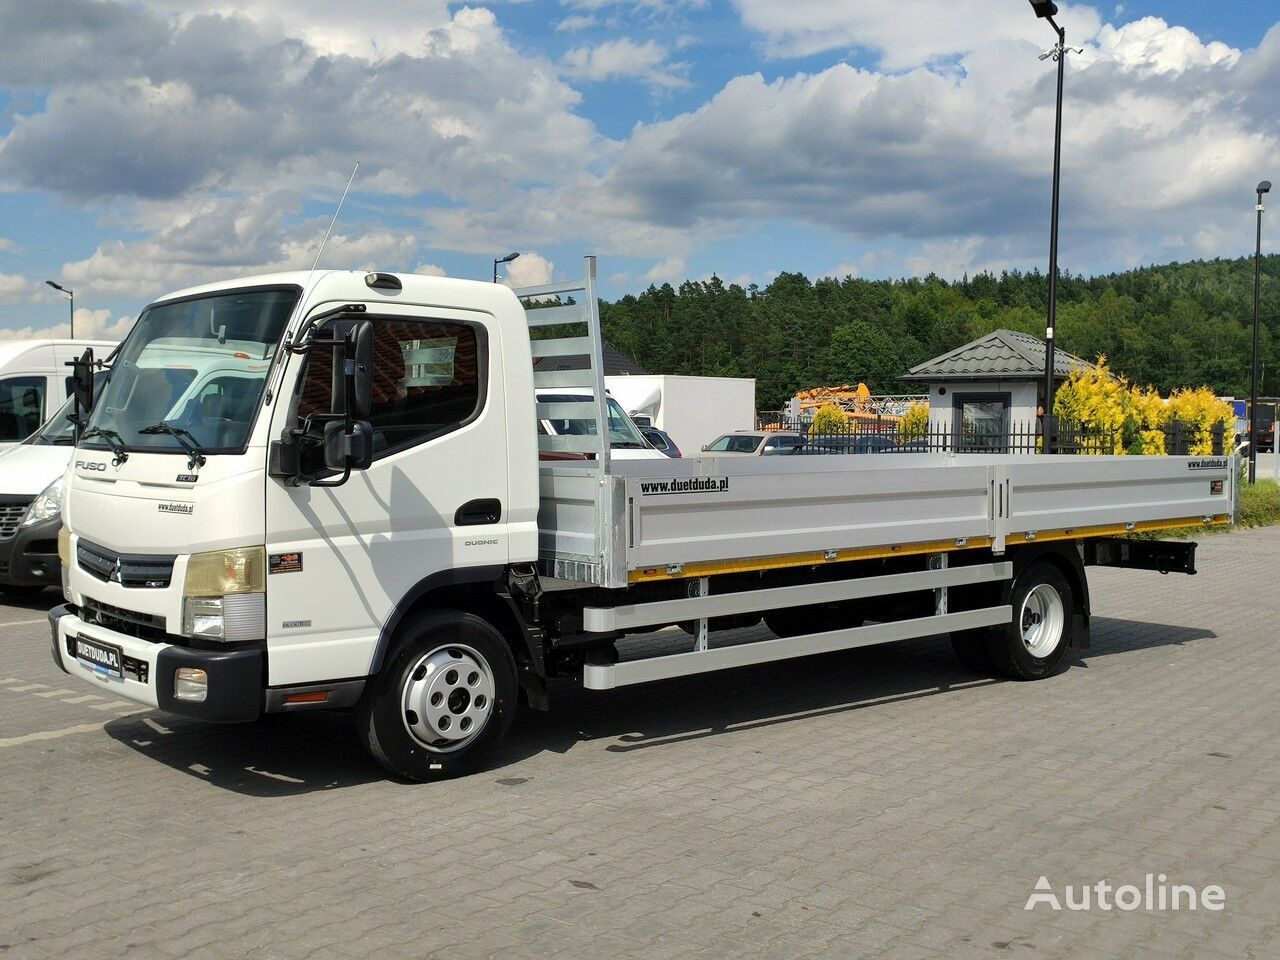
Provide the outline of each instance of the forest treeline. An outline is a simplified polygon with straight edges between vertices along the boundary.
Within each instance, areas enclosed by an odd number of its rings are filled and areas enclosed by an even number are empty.
[[[917,388],[898,380],[910,367],[998,328],[1008,328],[1043,337],[1048,289],[1046,273],[1010,271],[949,282],[934,276],[896,280],[810,279],[799,273],[782,273],[765,287],[726,285],[717,278],[658,286],[600,305],[604,336],[652,373],[756,377],[758,407],[775,409],[801,388],[865,381],[875,393],[914,392]],[[1243,258],[1151,266],[1097,277],[1063,276],[1059,282],[1058,345],[1089,360],[1103,353],[1113,368],[1137,384],[1153,386],[1166,395],[1176,387],[1210,386],[1217,394],[1248,396],[1253,307],[1253,259]],[[1262,318],[1263,395],[1280,394],[1280,254],[1263,259]]]

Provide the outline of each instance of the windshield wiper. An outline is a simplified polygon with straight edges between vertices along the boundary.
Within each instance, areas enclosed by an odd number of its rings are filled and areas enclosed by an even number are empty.
[[[153,435],[166,434],[174,437],[189,457],[188,469],[203,465],[207,462],[204,454],[196,438],[186,429],[165,421],[161,421],[151,426],[138,430],[139,435]]]
[[[94,427],[85,431],[81,436],[81,440],[89,439],[100,436],[113,453],[113,466],[117,466],[125,462],[128,458],[123,439],[119,433],[107,428]]]

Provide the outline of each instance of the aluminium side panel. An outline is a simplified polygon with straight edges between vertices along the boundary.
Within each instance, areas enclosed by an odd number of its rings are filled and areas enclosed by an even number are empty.
[[[1010,486],[1008,528],[1011,533],[1074,529],[1084,527],[1223,516],[1232,514],[1231,461],[1228,457],[1132,456],[1059,456],[1012,458],[1004,465]]]
[[[989,470],[986,462],[965,463],[929,455],[875,458],[860,456],[750,458],[672,462],[664,476],[626,476],[625,493],[629,513],[628,566],[632,569],[670,565],[988,536],[991,531]]]

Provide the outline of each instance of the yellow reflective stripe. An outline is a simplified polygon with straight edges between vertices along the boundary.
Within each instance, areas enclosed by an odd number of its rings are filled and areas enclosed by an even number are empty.
[[[830,558],[824,550],[774,556],[684,563],[677,572],[669,572],[666,567],[645,567],[628,572],[628,582],[633,583],[686,579],[736,573],[754,572],[851,561],[990,548],[993,542],[991,537],[969,537],[959,546],[955,540],[932,541],[836,550]],[[1217,515],[1207,522],[1201,517],[1183,518],[1171,520],[1137,522],[1132,525],[1114,524],[1044,531],[1036,531],[1031,537],[1024,533],[1010,534],[1005,538],[1008,545],[1123,535],[1136,532],[1148,532],[1195,526],[1207,527],[1230,524],[1230,515]]]

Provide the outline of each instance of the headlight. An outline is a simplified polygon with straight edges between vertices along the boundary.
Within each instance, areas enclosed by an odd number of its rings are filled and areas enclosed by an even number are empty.
[[[188,562],[184,584],[183,633],[188,636],[234,642],[265,639],[265,548],[260,546],[216,551],[192,555]]]
[[[60,476],[43,490],[30,505],[22,522],[23,526],[57,517],[60,512],[63,489],[63,478]]]
[[[191,555],[188,563],[184,587],[184,596],[218,597],[237,594],[265,592],[265,547],[258,546],[215,551]]]

